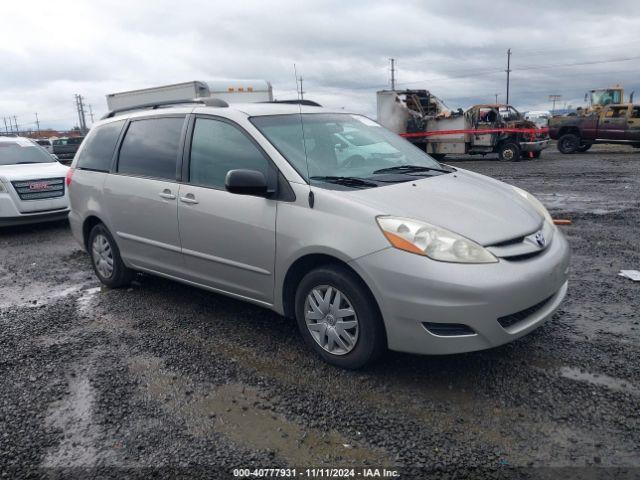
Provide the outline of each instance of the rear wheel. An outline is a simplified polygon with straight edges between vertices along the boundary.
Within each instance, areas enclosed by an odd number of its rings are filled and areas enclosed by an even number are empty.
[[[561,136],[558,140],[557,148],[561,153],[566,154],[570,154],[574,153],[579,150],[580,144],[580,139],[578,135],[572,133],[568,133]]]
[[[518,144],[514,142],[504,142],[500,147],[498,153],[501,161],[516,161],[520,159],[521,153],[520,148]]]
[[[383,323],[372,295],[360,279],[347,269],[336,265],[323,267],[313,270],[304,276],[297,289],[295,300],[296,318],[299,329],[306,343],[326,362],[339,367],[349,369],[361,368],[377,359],[385,351],[386,341]]]
[[[92,229],[89,235],[88,244],[94,270],[99,280],[104,284],[112,288],[119,288],[129,285],[134,276],[135,272],[124,265],[122,261],[118,247],[110,233],[103,224],[97,224]]]

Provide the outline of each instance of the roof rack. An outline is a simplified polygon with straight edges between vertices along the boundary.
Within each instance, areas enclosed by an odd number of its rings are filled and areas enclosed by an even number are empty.
[[[173,100],[136,105],[110,111],[101,118],[101,120],[111,118],[120,113],[131,111],[142,110],[148,109],[153,110],[164,107],[188,104],[200,104],[215,107],[228,107],[229,105],[226,101],[216,98],[207,97],[203,98],[199,98],[190,100]]]
[[[322,105],[316,102],[311,100],[299,99],[293,99],[289,100],[275,100],[268,102],[263,102],[266,103],[271,103],[290,104],[306,106],[321,107],[322,107]]]

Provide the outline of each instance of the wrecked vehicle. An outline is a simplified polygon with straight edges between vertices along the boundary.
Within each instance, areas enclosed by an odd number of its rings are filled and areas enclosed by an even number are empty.
[[[636,148],[640,148],[640,105],[626,104],[612,104],[584,116],[561,116],[553,117],[549,122],[549,134],[552,139],[558,140],[557,147],[561,153],[568,154],[585,152],[595,143],[622,144],[630,145]]]
[[[435,158],[440,159],[449,154],[486,154],[497,153],[501,160],[515,161],[523,157],[538,158],[543,150],[548,146],[549,139],[546,130],[538,128],[535,123],[527,120],[512,106],[503,104],[490,104],[476,105],[463,112],[461,108],[454,112],[450,111],[443,102],[426,90],[405,90],[403,91],[378,91],[377,96],[377,106],[378,120],[382,125],[406,138]]]

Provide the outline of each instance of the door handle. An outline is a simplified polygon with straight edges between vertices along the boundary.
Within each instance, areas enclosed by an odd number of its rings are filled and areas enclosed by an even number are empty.
[[[175,200],[176,199],[176,195],[172,194],[170,190],[168,189],[166,189],[159,193],[159,196],[165,199],[171,200]]]
[[[190,193],[189,193],[184,196],[185,197],[180,197],[180,201],[184,203],[191,204],[196,204],[200,203],[196,200],[194,195]]]

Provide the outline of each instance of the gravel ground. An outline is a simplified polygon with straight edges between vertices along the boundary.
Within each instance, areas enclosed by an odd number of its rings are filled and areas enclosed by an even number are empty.
[[[476,158],[447,159],[453,165],[487,174],[529,190],[548,206],[555,217],[572,219],[572,226],[562,227],[574,250],[569,295],[552,321],[520,341],[488,351],[441,358],[390,353],[368,371],[342,372],[321,362],[306,350],[293,322],[258,307],[150,276],[139,276],[129,290],[101,289],[86,255],[72,239],[66,222],[0,230],[0,477],[48,476],[193,477],[232,478],[232,467],[324,467],[368,466],[396,468],[403,478],[423,478],[430,472],[445,477],[465,476],[547,478],[592,471],[601,476],[640,475],[640,324],[640,284],[616,275],[620,269],[640,269],[640,151],[607,146],[580,155],[564,156],[549,148],[540,160],[506,163]]]

